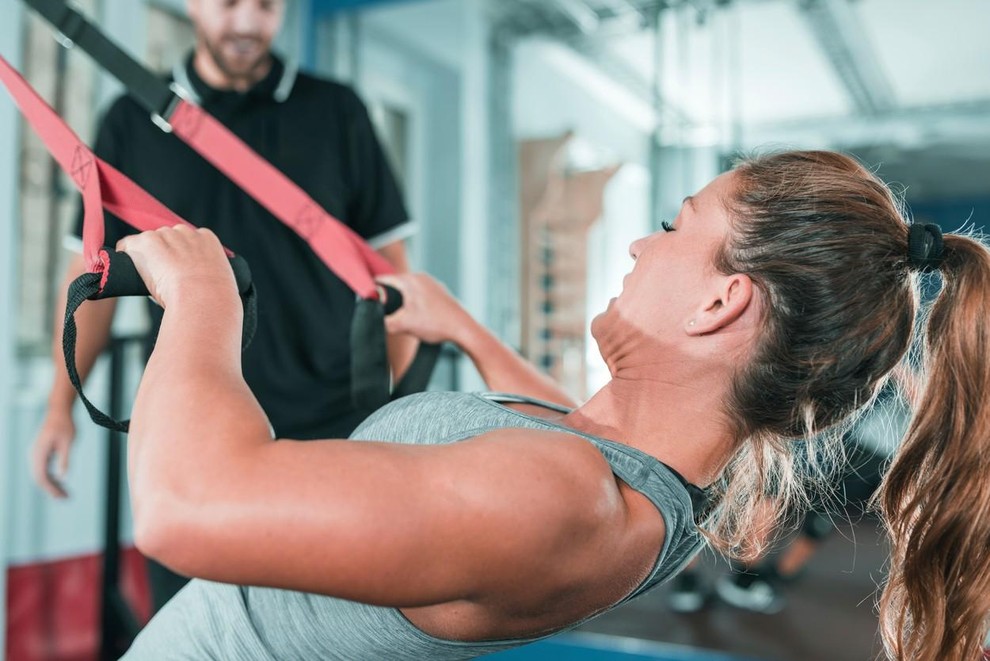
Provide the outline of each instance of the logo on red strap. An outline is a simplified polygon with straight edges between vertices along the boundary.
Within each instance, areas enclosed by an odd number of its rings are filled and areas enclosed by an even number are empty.
[[[92,170],[94,162],[89,150],[78,144],[74,151],[70,170],[70,174],[73,179],[81,189],[85,189]]]
[[[311,203],[309,203],[301,209],[294,219],[292,226],[304,239],[308,240],[312,238],[318,230],[323,219],[323,211]]]

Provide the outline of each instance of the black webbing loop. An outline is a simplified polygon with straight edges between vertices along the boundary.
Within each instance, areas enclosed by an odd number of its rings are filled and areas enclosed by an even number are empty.
[[[62,339],[63,352],[70,381],[79,395],[91,418],[97,424],[111,430],[127,433],[130,420],[120,421],[106,415],[87,398],[83,392],[81,382],[76,367],[75,352],[77,331],[74,317],[74,313],[83,302],[98,293],[100,289],[101,273],[85,273],[70,284],[68,292]]]
[[[388,286],[382,286],[384,301],[373,299],[358,299],[351,328],[351,352],[352,402],[359,411],[374,411],[392,400],[426,390],[441,351],[441,345],[421,343],[412,363],[393,390],[390,386],[390,367],[388,363],[384,317],[395,312],[402,306],[403,300],[400,291]]]
[[[119,420],[105,414],[85,396],[76,365],[76,351],[77,329],[74,316],[77,309],[87,300],[99,300],[116,297],[148,295],[148,291],[129,256],[125,253],[106,250],[107,261],[106,278],[102,288],[103,273],[85,273],[71,283],[68,291],[62,338],[63,352],[69,378],[94,423],[110,430],[126,433],[129,427],[129,420]],[[242,337],[242,350],[247,348],[253,338],[257,325],[257,308],[256,293],[246,261],[242,258],[235,256],[230,261],[244,309]]]

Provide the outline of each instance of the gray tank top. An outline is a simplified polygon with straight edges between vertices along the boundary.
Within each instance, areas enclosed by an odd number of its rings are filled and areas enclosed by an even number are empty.
[[[267,588],[249,587],[193,580],[154,617],[123,658],[129,661],[185,660],[261,661],[332,660],[363,661],[431,659],[441,661],[472,658],[508,649],[547,637],[479,642],[448,641],[428,635],[411,624],[398,609],[375,606],[315,594]],[[661,462],[632,447],[579,432],[505,407],[502,402],[526,402],[561,411],[554,405],[518,397],[488,394],[430,392],[403,398],[376,412],[354,431],[352,439],[427,444],[455,443],[499,428],[527,428],[564,431],[587,439],[599,449],[615,475],[655,504],[666,524],[666,538],[656,540],[659,548],[656,564],[648,577],[620,603],[624,603],[665,581],[692,558],[703,543],[694,523],[691,495],[680,477]],[[577,627],[586,619],[560,630]]]

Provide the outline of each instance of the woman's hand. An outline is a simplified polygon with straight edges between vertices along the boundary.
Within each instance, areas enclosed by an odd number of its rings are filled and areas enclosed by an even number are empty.
[[[385,319],[387,331],[391,334],[408,334],[428,343],[437,343],[448,341],[460,344],[465,333],[474,321],[450,293],[443,284],[426,274],[416,273],[381,276],[376,279],[379,283],[390,286],[398,290],[403,295],[403,307]]]
[[[185,293],[192,291],[205,291],[214,296],[228,294],[237,299],[237,288],[233,273],[222,245],[214,233],[207,229],[178,225],[125,237],[118,242],[116,249],[129,255],[153,299],[165,309]]]

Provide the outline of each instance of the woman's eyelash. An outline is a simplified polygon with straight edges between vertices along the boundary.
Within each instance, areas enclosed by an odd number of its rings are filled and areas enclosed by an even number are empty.
[[[665,232],[669,232],[676,231],[676,227],[675,229],[667,220],[661,222],[661,226],[662,228]]]

